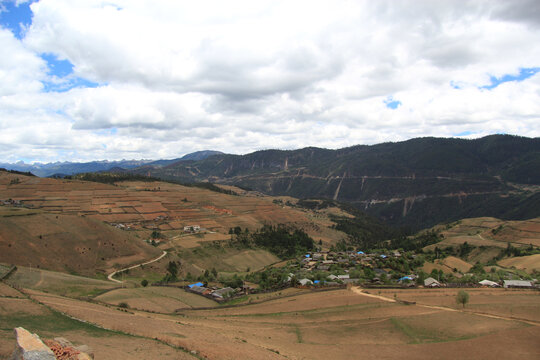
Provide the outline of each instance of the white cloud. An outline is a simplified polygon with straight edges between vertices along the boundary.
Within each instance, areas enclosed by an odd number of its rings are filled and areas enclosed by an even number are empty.
[[[491,83],[490,76],[518,74],[520,68],[540,67],[540,21],[536,16],[540,5],[534,1],[337,1],[203,1],[195,2],[135,0],[99,1],[42,0],[32,4],[33,22],[20,42],[8,30],[0,29],[0,46],[13,56],[0,58],[0,129],[4,136],[0,143],[0,160],[33,159],[40,161],[136,158],[172,158],[188,152],[209,148],[238,154],[265,148],[297,148],[305,146],[341,147],[362,143],[402,140],[418,136],[450,136],[467,131],[479,136],[499,131],[528,136],[540,136],[540,74],[520,82],[506,82],[491,90],[480,88]],[[50,52],[73,63],[74,76],[102,84],[96,88],[77,88],[61,93],[44,93],[41,81],[51,81],[43,60],[38,55]],[[391,96],[402,105],[390,110],[383,102]]]

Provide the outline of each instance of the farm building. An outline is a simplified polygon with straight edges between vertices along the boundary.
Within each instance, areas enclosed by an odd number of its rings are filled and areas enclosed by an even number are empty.
[[[199,232],[201,229],[199,225],[192,225],[188,226],[184,226],[184,232],[192,233],[197,232]]]
[[[303,279],[299,280],[299,282],[302,286],[311,285],[314,283],[310,280],[306,278]]]
[[[424,280],[424,286],[427,287],[439,287],[442,285],[437,280],[431,277],[429,277]]]
[[[200,295],[207,295],[211,293],[212,291],[212,290],[205,287],[195,286],[194,286],[190,288],[190,291]]]
[[[515,280],[504,280],[504,288],[532,288],[533,286],[531,281]]]
[[[483,280],[478,283],[483,286],[495,287],[499,287],[501,286],[497,283],[489,280]]]
[[[196,286],[198,287],[202,287],[205,285],[201,282],[199,282],[192,284],[188,285],[188,286],[190,289]]]
[[[211,294],[213,297],[220,299],[223,299],[228,296],[234,295],[235,291],[233,288],[228,287],[213,291]]]

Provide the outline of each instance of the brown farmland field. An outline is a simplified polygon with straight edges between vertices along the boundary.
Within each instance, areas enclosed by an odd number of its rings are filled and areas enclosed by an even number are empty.
[[[20,183],[10,184],[15,175],[0,171],[0,199],[14,199],[21,202],[25,207],[0,206],[0,262],[4,262],[93,276],[96,272],[106,272],[158,256],[161,250],[150,246],[144,242],[155,228],[161,229],[165,242],[160,248],[195,248],[206,242],[225,241],[230,238],[229,229],[237,226],[253,231],[267,224],[290,224],[303,229],[317,241],[321,240],[327,246],[345,237],[343,233],[330,228],[331,223],[326,216],[313,214],[302,209],[273,204],[273,197],[245,195],[233,196],[195,187],[189,187],[161,182],[123,182],[113,185],[73,180],[64,180],[18,176]],[[187,235],[183,233],[183,227],[197,224],[203,228],[200,234]],[[123,231],[110,225],[118,225]]]
[[[30,296],[53,308],[104,327],[145,337],[151,337],[192,350],[208,359],[271,359],[285,357],[295,359],[351,358],[351,354],[362,354],[362,358],[373,359],[432,359],[435,353],[439,359],[469,358],[482,359],[502,358],[507,359],[536,359],[539,353],[538,340],[540,334],[539,293],[532,291],[506,291],[502,289],[471,289],[471,302],[462,311],[455,303],[456,289],[394,290],[380,290],[383,299],[377,298],[379,291],[369,290],[374,296],[363,295],[360,290],[344,290],[309,292],[250,305],[209,310],[184,310],[178,315],[160,315],[133,310],[121,311],[114,307],[99,305],[32,291]],[[397,299],[416,301],[416,306],[393,302],[395,292]]]
[[[536,254],[534,255],[504,259],[498,262],[499,265],[509,268],[514,267],[517,269],[522,269],[530,273],[534,270],[540,271],[540,254]]]

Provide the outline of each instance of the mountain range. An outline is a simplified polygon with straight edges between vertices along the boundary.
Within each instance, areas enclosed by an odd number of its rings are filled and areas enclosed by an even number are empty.
[[[418,138],[396,143],[385,143],[369,146],[361,145],[335,150],[310,147],[292,151],[272,150],[259,151],[245,155],[218,154],[196,161],[181,161],[158,167],[148,164],[130,171],[164,179],[185,182],[208,182],[232,185],[273,195],[287,195],[299,198],[325,198],[349,203],[391,224],[418,229],[466,217],[491,216],[507,219],[521,219],[540,216],[540,139],[505,135],[493,135],[472,140],[449,138]]]
[[[286,195],[303,199],[328,199],[350,204],[392,225],[406,227],[415,230],[468,217],[488,216],[519,220],[540,216],[540,138],[530,138],[507,135],[493,135],[473,140],[450,138],[418,138],[400,142],[390,142],[373,145],[360,145],[334,150],[312,147],[295,150],[263,150],[244,155],[235,155],[209,150],[192,153],[181,158],[169,160],[154,160],[100,161],[85,163],[21,164],[0,164],[0,167],[21,171],[29,171],[39,176],[109,171],[130,173],[184,183],[206,182],[229,185],[273,195]]]
[[[14,163],[0,163],[0,168],[25,172],[29,172],[40,177],[61,176],[83,173],[109,171],[122,171],[137,168],[147,164],[156,167],[164,166],[181,161],[194,160],[202,160],[209,156],[223,153],[218,151],[204,150],[191,153],[179,158],[168,160],[131,160],[109,161],[108,160],[87,162],[67,162],[41,163],[27,164],[21,161]]]

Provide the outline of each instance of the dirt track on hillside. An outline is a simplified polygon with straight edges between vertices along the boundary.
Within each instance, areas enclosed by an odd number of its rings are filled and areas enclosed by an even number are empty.
[[[540,321],[538,321],[516,317],[509,317],[497,315],[489,314],[471,310],[463,310],[451,308],[443,306],[438,306],[418,303],[414,304],[421,307],[439,310],[455,312],[460,312],[482,316],[490,318],[497,319],[512,321],[519,321],[524,322],[528,324],[538,326],[540,325]],[[368,293],[364,290],[358,287],[354,287],[350,290],[359,295],[375,298],[385,301],[390,302],[396,302],[396,300],[379,295],[375,295]]]
[[[133,269],[142,266],[150,264],[156,262],[160,260],[167,255],[167,251],[163,251],[163,253],[158,257],[152,260],[135,265],[115,271],[109,274],[107,278],[111,281],[118,283],[123,283],[123,281],[117,280],[113,278],[117,273],[120,273],[124,271]]]

